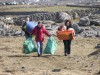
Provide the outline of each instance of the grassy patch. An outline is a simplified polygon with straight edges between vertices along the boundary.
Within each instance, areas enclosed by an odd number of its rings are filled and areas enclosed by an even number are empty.
[[[74,7],[60,6],[41,6],[27,5],[8,5],[6,6],[0,6],[0,11],[3,12],[29,12],[40,11],[51,12],[64,11],[75,9],[84,9],[84,10],[89,8]]]

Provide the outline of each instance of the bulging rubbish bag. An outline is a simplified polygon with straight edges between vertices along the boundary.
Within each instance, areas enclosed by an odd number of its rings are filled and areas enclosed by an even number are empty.
[[[23,53],[28,54],[33,52],[37,52],[37,50],[35,46],[34,42],[31,37],[29,38],[28,39],[24,41],[23,45],[24,51],[23,49]]]
[[[31,21],[27,22],[26,27],[27,33],[28,31],[31,35],[33,28],[34,30],[35,26],[37,26],[37,22],[32,22],[34,21],[30,22]]]
[[[46,46],[43,53],[46,54],[54,54],[57,48],[57,44],[56,40],[52,37],[50,37],[47,42]]]

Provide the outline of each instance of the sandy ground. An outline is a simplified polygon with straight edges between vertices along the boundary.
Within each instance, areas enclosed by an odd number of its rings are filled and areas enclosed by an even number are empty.
[[[23,41],[26,39],[23,37],[2,37],[4,38],[0,38],[0,75],[100,75],[100,49],[98,48],[94,48],[98,45],[96,44],[100,44],[100,38],[85,38],[77,37],[74,41],[73,39],[72,44],[71,55],[69,56],[64,56],[64,52],[63,45],[62,41],[57,40],[58,46],[56,53],[53,55],[43,54],[43,56],[41,57],[37,57],[37,53],[25,54],[22,53],[23,43]],[[46,41],[44,43],[44,49],[46,44],[48,38],[46,38]]]

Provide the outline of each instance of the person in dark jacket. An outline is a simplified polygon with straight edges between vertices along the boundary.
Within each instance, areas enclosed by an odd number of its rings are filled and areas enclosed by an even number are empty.
[[[28,31],[27,33],[26,26],[28,21],[30,21],[30,18],[28,17],[26,17],[26,21],[24,23],[23,22],[22,29],[25,33],[25,37],[26,39],[30,37],[32,37],[32,36]]]
[[[74,30],[72,26],[72,24],[70,20],[66,20],[65,23],[65,25],[61,25],[58,29],[58,31],[70,30],[74,31],[73,32],[72,36],[76,35],[75,34]],[[64,55],[66,56],[70,54],[71,50],[71,43],[72,39],[68,40],[63,40],[64,46]]]
[[[46,30],[41,22],[38,22],[38,25],[33,29],[32,34],[36,35],[35,36],[35,38],[37,45],[38,52],[38,56],[39,58],[42,54],[43,47],[44,35],[45,34],[50,37],[50,35],[47,30]]]
[[[64,50],[65,56],[69,55],[71,51],[71,43],[72,39],[70,40],[63,40],[64,46]],[[68,30],[73,29],[73,34],[75,35],[75,34],[74,30],[72,26],[72,24],[70,20],[66,20],[65,23],[66,30]]]

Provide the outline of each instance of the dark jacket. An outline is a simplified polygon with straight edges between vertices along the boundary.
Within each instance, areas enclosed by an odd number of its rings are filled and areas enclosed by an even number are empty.
[[[24,24],[23,22],[22,29],[25,33],[26,34],[31,35],[27,32],[26,27],[26,21]]]

